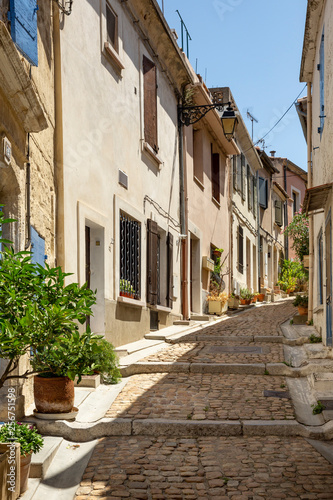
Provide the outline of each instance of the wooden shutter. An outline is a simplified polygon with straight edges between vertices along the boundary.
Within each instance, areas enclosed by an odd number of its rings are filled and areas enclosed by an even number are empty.
[[[324,126],[325,103],[324,96],[324,79],[325,71],[324,42],[324,31],[322,34],[320,48],[320,102],[320,134],[322,134]]]
[[[240,273],[243,273],[244,259],[244,253],[243,234],[243,228],[240,226],[238,226],[238,269]]]
[[[253,190],[253,176],[251,175],[251,171],[249,165],[247,165],[247,183],[248,201],[248,210],[251,211],[253,206],[253,198],[252,194]]]
[[[173,294],[173,235],[169,232],[168,231],[167,238],[167,307],[172,308],[173,302],[173,298],[172,300]]]
[[[38,66],[37,28],[37,13],[38,9],[36,0],[10,0],[10,10],[8,13],[8,17],[11,23],[11,36],[13,41],[18,49],[28,60],[33,66]]]
[[[241,191],[242,199],[244,200],[246,199],[245,184],[245,157],[243,153],[241,155]]]
[[[257,180],[255,176],[253,176],[253,205],[254,211],[253,209],[254,217],[258,216],[257,215]]]
[[[267,207],[267,180],[260,177],[259,178],[259,204],[262,208],[266,209]]]
[[[156,67],[153,62],[144,56],[143,57],[144,92],[144,132],[145,140],[156,152],[158,151],[157,140],[157,90]]]
[[[158,300],[158,277],[157,262],[158,240],[158,228],[157,223],[149,219],[147,221],[147,302],[152,305],[157,305]]]
[[[240,193],[241,189],[242,176],[241,165],[241,155],[238,155],[237,158],[237,189]]]
[[[233,174],[233,187],[236,191],[237,189],[237,156],[235,155],[233,155],[233,164],[232,162],[233,168],[232,170]]]
[[[279,200],[275,200],[275,220],[276,224],[282,227],[283,223],[283,202]]]
[[[215,200],[219,202],[220,202],[220,161],[219,154],[217,153],[212,153],[212,195]]]

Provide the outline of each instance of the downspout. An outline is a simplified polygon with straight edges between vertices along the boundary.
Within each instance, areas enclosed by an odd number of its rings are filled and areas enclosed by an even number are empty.
[[[183,319],[188,319],[188,291],[187,246],[187,228],[186,219],[185,196],[185,187],[184,164],[184,149],[183,145],[184,141],[184,126],[181,120],[180,105],[179,103],[178,112],[178,122],[179,144],[179,173],[180,195],[180,210],[181,238],[181,307]]]
[[[230,271],[229,276],[229,293],[234,293],[233,284],[233,181],[234,170],[231,163],[231,158],[229,155],[229,166],[231,174],[229,177],[229,194],[230,192],[229,200],[230,222],[230,227],[229,250],[229,267]]]
[[[30,248],[31,244],[31,176],[30,153],[30,134],[28,133],[27,143],[28,141],[27,150],[26,176],[26,233],[27,235],[24,249],[27,250]]]
[[[257,245],[258,251],[258,293],[261,293],[261,265],[260,244],[260,215],[259,194],[259,170],[257,170],[256,174],[256,178],[257,204],[257,235],[258,241]]]
[[[56,247],[55,251],[56,259],[56,265],[65,269],[65,246],[64,223],[64,182],[63,159],[63,126],[62,103],[61,55],[60,38],[60,22],[57,4],[53,2],[53,28],[54,50],[54,75],[55,121],[54,157],[55,179],[56,203]]]
[[[313,320],[313,292],[314,282],[313,284],[314,276],[314,232],[313,215],[309,215],[309,287],[308,310],[308,321]],[[307,84],[307,142],[307,151],[308,173],[308,189],[312,188],[312,105],[311,84],[309,81]]]

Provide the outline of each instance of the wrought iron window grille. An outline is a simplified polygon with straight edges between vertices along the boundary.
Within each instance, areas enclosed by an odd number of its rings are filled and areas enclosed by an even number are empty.
[[[122,213],[120,215],[120,292],[128,296],[136,299],[140,299],[141,293],[141,223]]]

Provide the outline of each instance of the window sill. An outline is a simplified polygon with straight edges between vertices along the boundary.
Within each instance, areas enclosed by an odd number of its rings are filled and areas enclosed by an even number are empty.
[[[126,306],[141,308],[145,307],[146,305],[146,303],[142,301],[137,300],[122,296],[120,296],[117,298],[117,302]]]
[[[169,313],[173,312],[172,311],[172,309],[168,307],[160,305],[153,305],[155,306],[151,306],[151,309],[155,311]]]
[[[323,312],[324,308],[324,305],[322,304],[318,306],[313,310],[314,315],[316,313]]]
[[[106,53],[110,58],[118,71],[121,73],[121,72],[125,67],[123,64],[122,60],[120,59],[119,55],[109,42],[105,42],[104,45],[104,49]]]
[[[212,201],[220,210],[221,206],[219,201],[217,201],[213,196],[212,199]]]
[[[194,177],[193,178],[196,183],[202,190],[203,192],[205,188],[203,183],[194,175]]]
[[[282,231],[282,225],[281,227],[278,223],[274,222],[274,226],[280,231]]]
[[[149,144],[145,141],[143,141],[142,146],[142,151],[147,154],[150,158],[151,159],[157,164],[158,168],[161,168],[161,166],[163,163],[162,159],[160,157]]]

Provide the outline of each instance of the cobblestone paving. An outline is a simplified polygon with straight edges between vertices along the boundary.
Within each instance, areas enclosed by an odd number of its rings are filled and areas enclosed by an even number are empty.
[[[273,336],[282,335],[278,329],[279,324],[290,318],[295,312],[295,308],[290,300],[253,308],[228,319],[206,328],[200,332],[200,336],[203,335],[220,335],[224,337],[231,336],[247,336],[251,335],[262,336]],[[188,341],[195,337],[199,333],[194,333],[183,337],[184,341]]]
[[[232,420],[243,419],[274,420],[293,419],[294,413],[291,401],[284,398],[266,397],[262,394],[265,389],[270,390],[287,391],[284,377],[241,375],[189,374],[170,374],[158,373],[156,374],[134,375],[116,399],[106,414],[108,418],[120,417],[125,418],[164,418],[202,420]]]
[[[309,499],[333,499],[333,466],[328,462],[302,438],[255,437],[251,438],[234,437],[182,439],[135,437],[102,438],[95,449],[74,500],[108,500],[131,499],[151,500],[202,499],[234,500]]]
[[[216,346],[225,347],[225,342],[215,341],[213,343],[205,342],[184,343],[171,345],[153,355],[146,357],[141,361],[150,362],[174,362],[213,363],[275,363],[284,361],[283,347],[281,344],[263,343],[255,343],[242,340],[230,346],[230,352],[219,352],[219,350],[214,348]],[[242,347],[249,348],[260,347],[263,353],[247,352],[232,352],[233,347],[237,350],[242,350]]]

